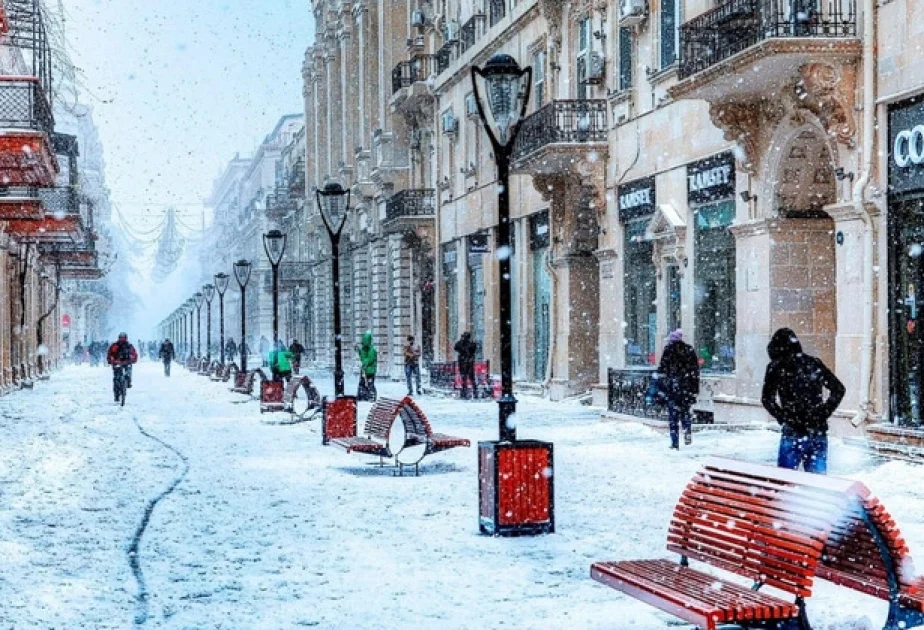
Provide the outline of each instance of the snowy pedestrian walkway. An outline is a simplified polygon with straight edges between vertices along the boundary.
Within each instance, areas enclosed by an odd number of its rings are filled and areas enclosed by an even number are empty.
[[[667,524],[680,491],[707,455],[720,454],[760,462],[773,461],[778,435],[770,431],[696,433],[693,448],[669,452],[667,437],[643,426],[600,421],[599,410],[526,398],[519,406],[519,436],[555,442],[556,535],[498,540],[477,534],[477,464],[474,449],[457,449],[425,459],[420,477],[399,477],[366,463],[373,460],[320,445],[320,421],[283,426],[227,387],[177,368],[168,381],[156,363],[138,365],[125,409],[112,405],[110,372],[102,368],[72,367],[29,390],[0,399],[0,628],[335,628],[598,628],[654,630],[676,625],[671,617],[589,580],[592,561],[670,556],[664,547]],[[832,441],[831,474],[858,477],[884,500],[924,568],[924,468],[907,463],[876,463]],[[813,627],[824,629],[881,628],[885,613],[884,603],[822,583],[808,604]],[[423,397],[420,403],[437,430],[477,440],[496,438],[496,405]],[[154,508],[139,543],[138,562],[148,597],[141,603],[128,552],[148,505],[182,476],[186,458],[188,473]],[[379,394],[400,396],[402,385],[382,382]],[[317,378],[322,394],[332,393],[330,378]],[[175,450],[143,435],[138,426]]]

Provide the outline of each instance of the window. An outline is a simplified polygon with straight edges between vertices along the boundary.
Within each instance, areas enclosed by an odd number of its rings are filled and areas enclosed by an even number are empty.
[[[694,275],[695,331],[696,350],[704,370],[715,372],[733,372],[735,367],[735,334],[736,330],[735,243],[734,236],[728,228],[735,217],[735,204],[732,199],[700,206],[695,209],[695,271]]]
[[[590,18],[584,18],[579,21],[578,28],[578,53],[576,63],[576,73],[577,99],[585,99],[588,97],[588,86],[587,82],[589,71],[591,40],[591,22]]]
[[[633,63],[632,54],[633,45],[631,28],[625,27],[621,27],[618,35],[619,39],[619,65],[618,90],[622,91],[630,89],[632,84],[632,67]]]
[[[491,27],[495,25],[506,16],[506,0],[490,0],[489,11],[489,21]]]
[[[537,50],[533,55],[532,72],[533,70],[533,88],[535,109],[541,108],[544,102],[545,70],[546,54],[546,50]]]
[[[656,272],[652,258],[653,250],[653,243],[645,239],[645,232],[650,219],[650,214],[629,221],[624,224],[625,334],[626,363],[627,367],[655,365],[657,328],[656,285]]]
[[[666,68],[675,63],[677,59],[677,51],[679,47],[679,30],[680,18],[679,14],[680,4],[680,0],[661,0],[660,31],[661,40],[660,43],[660,51],[661,69]]]

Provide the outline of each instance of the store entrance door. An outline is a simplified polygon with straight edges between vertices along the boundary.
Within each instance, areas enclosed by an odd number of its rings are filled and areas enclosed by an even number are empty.
[[[889,272],[890,294],[890,335],[891,339],[890,374],[891,406],[892,421],[901,425],[918,426],[924,424],[922,405],[922,394],[924,390],[924,324],[921,320],[924,311],[924,200],[914,200],[891,206],[889,214],[890,267]]]

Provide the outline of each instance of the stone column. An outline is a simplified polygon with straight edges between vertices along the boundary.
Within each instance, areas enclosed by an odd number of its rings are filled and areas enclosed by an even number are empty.
[[[608,307],[600,309],[598,347],[598,353],[599,361],[598,383],[593,388],[593,405],[606,407],[608,402],[608,369],[623,367],[625,359],[623,320],[624,322],[624,275],[622,267],[622,259],[614,246],[594,252],[599,264],[599,303]]]
[[[339,52],[341,61],[340,76],[340,109],[341,127],[339,136],[340,140],[340,155],[344,165],[341,169],[341,178],[345,187],[349,187],[352,182],[352,169],[359,123],[358,108],[359,98],[358,67],[360,63],[357,47],[357,39],[354,35],[351,15],[344,13],[341,17],[341,29],[339,33]]]
[[[556,327],[553,345],[553,376],[550,388],[550,399],[559,400],[571,394],[585,391],[598,381],[599,301],[599,273],[596,259],[589,255],[570,255],[555,260],[554,265],[557,277],[555,304]]]

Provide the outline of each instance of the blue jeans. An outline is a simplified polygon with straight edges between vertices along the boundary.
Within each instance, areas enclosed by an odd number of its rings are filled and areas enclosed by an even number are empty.
[[[668,412],[671,446],[677,448],[679,447],[679,433],[681,426],[685,433],[691,431],[692,427],[692,417],[689,405],[676,404],[668,402]]]
[[[826,474],[828,445],[827,436],[823,435],[801,436],[784,433],[781,437],[778,456],[778,467],[797,470],[801,465],[806,472],[821,474]]]
[[[416,382],[416,391],[419,396],[421,393],[421,386],[420,367],[416,364],[405,364],[405,374],[407,383],[408,393],[413,395],[414,389],[412,386],[412,382]]]

